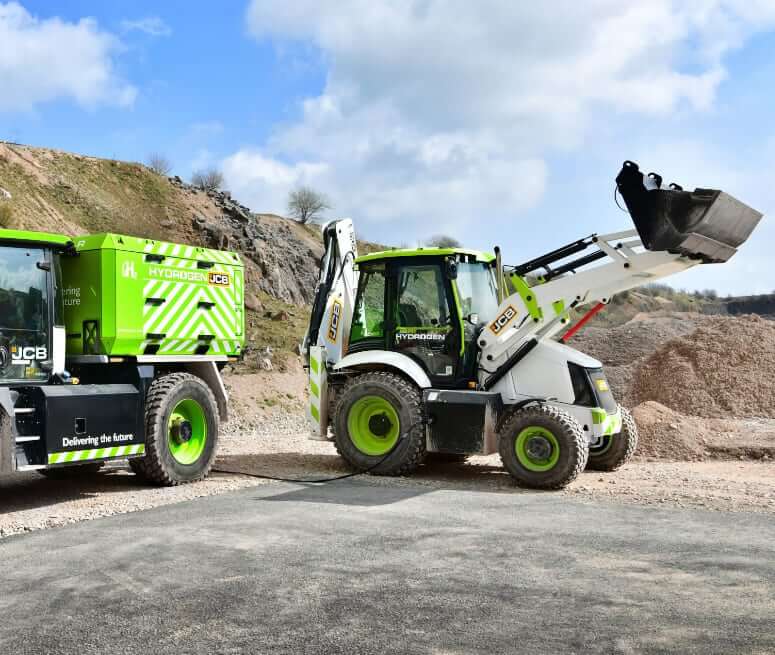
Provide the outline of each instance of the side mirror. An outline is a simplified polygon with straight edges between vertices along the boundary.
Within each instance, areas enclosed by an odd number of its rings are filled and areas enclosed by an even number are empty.
[[[480,318],[478,314],[479,313],[470,313],[466,318],[467,321],[471,324],[475,326],[478,326],[480,322]]]
[[[445,266],[446,268],[446,275],[448,279],[453,280],[457,278],[458,269],[457,264],[454,258],[447,258]]]
[[[40,270],[48,272],[52,271],[51,270],[51,264],[48,262],[43,261],[45,262],[38,262],[36,263],[36,267]]]

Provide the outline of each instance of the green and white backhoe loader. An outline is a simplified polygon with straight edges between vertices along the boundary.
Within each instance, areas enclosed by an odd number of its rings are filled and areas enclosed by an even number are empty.
[[[516,267],[503,267],[497,247],[494,255],[456,248],[427,248],[378,252],[358,257],[352,222],[344,219],[324,225],[325,252],[309,328],[302,349],[308,360],[312,439],[333,439],[340,454],[356,469],[389,475],[408,474],[430,454],[458,457],[499,452],[504,466],[520,485],[550,490],[570,483],[585,467],[612,472],[632,457],[637,445],[637,428],[630,414],[613,398],[600,362],[564,345],[575,330],[618,293],[699,265],[727,261],[754,230],[762,215],[722,191],[702,189],[687,192],[674,184],[665,189],[658,174],[643,175],[636,164],[626,161],[617,178],[617,190],[626,204],[637,229],[586,237]],[[568,327],[572,311],[592,306],[575,327]]]
[[[98,469],[108,459],[129,458],[131,467],[146,479],[166,486],[199,479],[208,474],[215,456],[219,424],[227,416],[227,395],[219,372],[227,361],[239,356],[244,343],[243,266],[237,254],[106,233],[74,239],[56,234],[0,230],[0,473],[35,470],[53,477]]]

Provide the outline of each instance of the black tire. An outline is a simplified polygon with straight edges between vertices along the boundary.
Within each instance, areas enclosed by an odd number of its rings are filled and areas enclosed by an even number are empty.
[[[332,421],[335,446],[340,455],[355,469],[378,475],[398,476],[412,473],[424,460],[426,455],[421,393],[415,385],[399,375],[387,372],[373,372],[359,375],[348,382],[339,394]],[[376,396],[390,404],[398,419],[398,439],[392,449],[383,454],[375,455],[366,454],[355,445],[348,426],[351,411],[357,402],[365,398]]]
[[[568,413],[552,405],[542,404],[515,410],[506,416],[499,429],[499,450],[503,465],[520,486],[538,489],[558,489],[566,486],[578,476],[586,465],[588,454],[587,440],[578,421]],[[536,441],[536,446],[545,457],[531,460],[528,452],[531,441]],[[522,433],[522,459],[517,454],[518,439]],[[529,428],[536,428],[535,436],[530,436]],[[533,469],[546,466],[551,467],[544,470]]]
[[[619,434],[605,437],[602,444],[597,447],[590,447],[587,468],[591,470],[602,471],[613,471],[619,468],[632,458],[637,448],[638,440],[638,432],[636,424],[630,412],[625,408],[620,406],[622,417],[622,427]]]
[[[149,390],[146,401],[146,433],[145,456],[128,460],[132,470],[148,481],[165,486],[171,486],[200,480],[207,476],[214,462],[218,440],[219,420],[218,407],[214,396],[207,384],[198,377],[185,373],[173,373],[155,379]],[[170,417],[179,403],[188,400],[195,401],[201,408],[206,429],[204,446],[195,461],[181,463],[173,454],[170,442]]]
[[[103,467],[103,462],[96,462],[94,463],[68,465],[68,466],[38,470],[39,473],[46,478],[58,480],[70,479],[86,475],[93,475],[99,473]]]

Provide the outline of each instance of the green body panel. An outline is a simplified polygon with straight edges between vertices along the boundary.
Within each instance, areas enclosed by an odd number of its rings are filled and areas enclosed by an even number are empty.
[[[543,313],[538,305],[537,301],[528,284],[524,278],[514,273],[510,275],[510,281],[514,288],[520,296],[531,317],[536,320],[540,320],[543,316]]]
[[[426,256],[439,256],[462,255],[475,257],[476,261],[488,263],[494,261],[495,257],[491,254],[472,250],[457,248],[441,248],[427,247],[429,248],[407,249],[398,249],[386,251],[380,251],[367,254],[359,257],[355,260],[356,264],[366,262],[394,258],[398,258]]]
[[[110,234],[75,238],[74,242],[78,255],[74,257],[62,256],[63,288],[68,355],[93,355],[134,356],[146,354],[177,356],[200,354],[226,356],[239,354],[244,343],[244,280],[242,263],[237,254],[196,247]]]
[[[7,243],[14,242],[30,244],[65,246],[73,241],[68,236],[51,233],[23,231],[18,230],[0,229],[0,243],[7,242]]]

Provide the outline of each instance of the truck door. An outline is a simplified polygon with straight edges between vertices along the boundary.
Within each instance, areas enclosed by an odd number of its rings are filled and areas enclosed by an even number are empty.
[[[50,329],[52,309],[48,303],[49,291],[46,268],[48,259],[46,249],[17,246],[1,246],[0,251],[0,383],[19,381],[46,381],[51,371],[51,336]]]
[[[396,300],[390,310],[392,317],[392,349],[412,357],[425,368],[434,386],[454,386],[459,363],[461,346],[460,327],[450,282],[446,277],[442,259],[434,258],[419,264],[415,259],[411,263],[393,262],[393,274],[390,279],[395,285],[395,291],[388,295]]]

